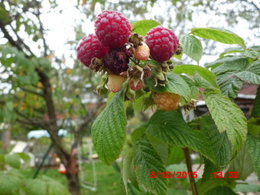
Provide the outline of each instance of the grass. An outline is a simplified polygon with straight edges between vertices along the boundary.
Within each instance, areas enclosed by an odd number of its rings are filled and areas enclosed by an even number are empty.
[[[112,166],[109,166],[101,162],[97,162],[96,164],[97,185],[97,191],[92,191],[87,189],[81,188],[81,194],[84,195],[102,195],[106,194],[113,195],[120,195],[125,194],[125,192],[123,184],[120,173]],[[57,169],[42,169],[39,174],[38,177],[45,175],[54,179],[66,186],[67,185],[67,181],[66,176],[59,173]],[[91,164],[85,163],[86,164],[82,164],[82,168],[85,182],[89,183],[93,183],[93,179],[92,166]],[[32,170],[23,170],[23,174],[28,178],[32,178],[35,170],[31,169]]]

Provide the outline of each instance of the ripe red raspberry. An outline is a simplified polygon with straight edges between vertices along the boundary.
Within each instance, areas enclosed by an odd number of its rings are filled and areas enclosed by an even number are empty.
[[[180,101],[180,97],[179,95],[174,93],[165,92],[163,93],[156,93],[154,97],[154,101],[160,110],[163,110],[167,111],[176,110],[178,107]]]
[[[105,56],[104,59],[104,63],[105,67],[107,67],[110,73],[119,75],[122,72],[126,71],[128,68],[129,58],[132,54],[131,50],[127,49],[124,47],[122,48],[110,50]]]
[[[150,52],[153,59],[159,62],[163,62],[169,60],[176,51],[178,47],[179,43],[179,41],[176,35],[170,29],[162,27],[159,26],[154,28],[149,31],[146,37],[146,42],[150,49]]]
[[[101,42],[102,44],[111,48],[118,48],[123,46],[128,40],[131,34],[131,26],[128,20],[124,17],[122,13],[115,11],[104,11],[100,14],[99,14],[95,23],[95,31],[98,38]]]
[[[108,51],[108,47],[102,46],[96,35],[91,34],[83,38],[80,44],[77,49],[77,58],[85,65],[89,67],[90,67],[91,61],[94,57],[99,58],[103,58]]]

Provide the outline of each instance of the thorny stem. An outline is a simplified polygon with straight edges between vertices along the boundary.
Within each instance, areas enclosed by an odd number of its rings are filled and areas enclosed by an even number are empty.
[[[190,152],[188,148],[183,148],[184,153],[187,167],[188,171],[188,172],[193,173],[192,168],[192,163],[190,155]],[[197,188],[196,183],[193,177],[189,177],[190,181],[191,188],[192,192],[193,195],[198,195],[198,191]],[[192,173],[191,175],[193,175]]]

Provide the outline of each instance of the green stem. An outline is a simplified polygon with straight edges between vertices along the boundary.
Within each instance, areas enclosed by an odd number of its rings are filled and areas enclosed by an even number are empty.
[[[190,152],[188,148],[184,148],[183,150],[184,152],[186,163],[188,171],[189,173],[190,171],[191,175],[193,175],[192,172],[193,174],[192,167],[192,163],[190,155]],[[198,191],[197,188],[196,183],[193,177],[189,177],[190,181],[191,188],[192,192],[193,195],[198,195]]]

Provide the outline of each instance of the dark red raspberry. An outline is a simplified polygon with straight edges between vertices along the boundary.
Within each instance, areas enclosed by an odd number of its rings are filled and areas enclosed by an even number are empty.
[[[154,28],[149,31],[146,37],[146,42],[150,49],[150,53],[153,59],[159,62],[163,62],[169,60],[176,51],[178,47],[179,43],[179,41],[177,37],[174,33],[174,32],[169,29],[162,27],[159,26]]]
[[[132,56],[132,52],[124,47],[117,49],[113,49],[108,52],[105,56],[104,59],[104,63],[105,67],[107,67],[110,72],[110,73],[118,75],[122,72],[126,71],[128,69],[129,57]]]
[[[90,67],[91,61],[94,57],[99,58],[103,58],[108,51],[108,47],[103,46],[98,39],[96,35],[91,34],[83,38],[80,44],[77,49],[77,58],[85,65],[89,67]]]
[[[107,46],[111,48],[118,48],[124,45],[128,40],[131,34],[131,26],[128,20],[124,17],[122,13],[115,11],[104,11],[100,14],[99,14],[95,23],[95,31],[97,36],[103,45]]]

